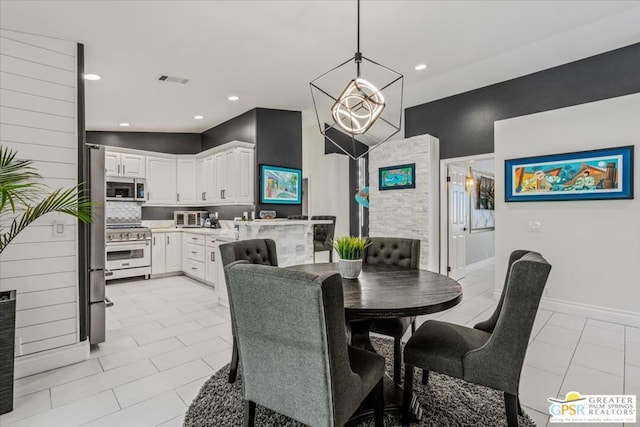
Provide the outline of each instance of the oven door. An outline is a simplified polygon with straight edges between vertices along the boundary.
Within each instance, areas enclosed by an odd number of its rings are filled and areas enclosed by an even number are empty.
[[[111,243],[106,245],[106,270],[112,271],[122,269],[140,267],[147,267],[151,265],[151,248],[149,239],[143,241],[127,242]]]

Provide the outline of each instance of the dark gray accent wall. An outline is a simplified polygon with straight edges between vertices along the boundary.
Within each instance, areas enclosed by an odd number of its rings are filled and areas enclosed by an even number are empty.
[[[204,151],[235,140],[251,143],[256,143],[256,109],[252,109],[221,124],[209,129],[201,134],[202,139],[201,146],[201,150]]]
[[[302,169],[302,117],[300,111],[292,111],[256,108],[256,175],[257,179],[255,191],[256,209],[257,214],[262,210],[275,210],[278,217],[286,217],[290,215],[298,215],[302,213],[302,205],[288,205],[260,204],[260,165],[264,164],[292,168]]]
[[[218,218],[222,220],[232,220],[236,217],[241,217],[244,212],[248,212],[249,217],[252,209],[250,206],[231,205],[227,206],[207,207],[183,207],[179,206],[171,207],[150,207],[142,206],[142,220],[174,220],[174,211],[182,210],[193,211],[208,211],[212,216],[214,212],[218,212]]]
[[[150,151],[173,154],[196,154],[202,151],[201,146],[201,134],[195,133],[174,133],[152,132],[121,132],[99,131],[88,131],[86,137],[88,143],[124,148],[136,149]]]
[[[500,120],[596,101],[640,92],[640,42],[629,46],[496,84],[409,108],[405,109],[405,138],[428,133],[440,139],[440,157],[444,159],[494,152],[494,122]]]

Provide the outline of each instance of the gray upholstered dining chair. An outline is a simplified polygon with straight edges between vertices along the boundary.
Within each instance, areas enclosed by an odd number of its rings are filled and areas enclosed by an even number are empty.
[[[332,224],[314,224],[314,235],[313,239],[314,249],[314,263],[315,261],[315,252],[329,251],[329,262],[333,262],[333,248],[330,242],[334,239],[336,216],[312,216],[310,220],[331,220]]]
[[[290,215],[286,218],[288,219],[295,220],[307,220],[310,218],[306,215]]]
[[[522,414],[518,394],[521,371],[535,317],[551,266],[539,253],[516,249],[511,255],[502,294],[493,315],[487,320],[479,323],[472,328],[435,320],[429,320],[422,324],[407,343],[404,350],[405,372],[403,414],[403,424],[407,427],[412,396],[414,367],[423,368],[423,382],[428,383],[428,371],[434,371],[502,391],[504,395],[507,422],[509,427],[518,426],[518,414]]]
[[[343,426],[368,396],[375,401],[375,426],[383,426],[383,392],[384,358],[374,353],[347,346],[345,324],[342,279],[338,273],[315,274],[261,265],[252,265],[244,261],[237,261],[226,266],[230,300],[235,317],[238,347],[243,368],[244,426],[253,426],[256,403],[311,426]]]
[[[252,264],[260,264],[274,266],[278,266],[276,246],[275,241],[271,239],[249,239],[220,245],[220,251],[223,268],[234,261],[244,260]],[[239,358],[236,341],[235,324],[233,313],[233,309],[231,309],[231,318],[233,338],[232,359],[230,365],[229,382],[232,383],[236,380]],[[227,284],[227,292],[228,290],[228,280],[226,280]],[[225,280],[227,278],[225,269]]]
[[[409,269],[418,269],[420,253],[420,241],[415,239],[410,239],[390,237],[369,237],[371,244],[363,253],[363,263],[371,265],[376,264],[392,265],[402,267]],[[401,379],[401,368],[402,360],[401,339],[411,325],[412,331],[415,331],[415,317],[409,318],[396,318],[375,320],[371,326],[371,331],[385,335],[390,336],[394,338],[394,378],[395,382],[400,383]]]

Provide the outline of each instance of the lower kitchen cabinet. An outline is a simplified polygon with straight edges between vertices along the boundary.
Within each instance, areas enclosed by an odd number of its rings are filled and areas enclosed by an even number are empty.
[[[182,260],[182,271],[186,274],[198,280],[205,280],[205,253],[204,236],[185,232],[183,235]]]
[[[152,235],[152,255],[151,257],[152,263],[151,267],[153,275],[178,272],[181,271],[182,246],[181,241],[181,232],[154,232]]]
[[[212,287],[217,290],[217,286],[218,278],[217,280],[218,263],[220,258],[217,253],[218,251],[218,243],[214,237],[206,237],[205,256],[205,282]]]

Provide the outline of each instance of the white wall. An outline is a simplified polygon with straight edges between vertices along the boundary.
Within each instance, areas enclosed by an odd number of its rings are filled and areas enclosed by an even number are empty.
[[[470,226],[469,231],[466,237],[465,248],[466,265],[470,265],[478,263],[494,257],[495,253],[495,230],[485,230],[471,233]],[[495,173],[495,163],[494,159],[485,159],[481,160],[471,161],[465,163],[465,167],[485,172]],[[473,209],[470,205],[468,209]]]
[[[420,135],[411,138],[385,142],[369,154],[369,179],[370,187],[369,230],[372,237],[383,236],[419,239],[421,243],[420,268],[438,272],[439,256],[439,236],[438,232],[439,222],[438,198],[439,156],[439,141],[430,135]],[[416,189],[406,189],[378,191],[378,168],[400,164],[415,163],[416,181]]]
[[[34,160],[34,166],[44,178],[43,182],[51,188],[76,186],[77,132],[76,105],[76,43],[4,30],[0,30],[0,144],[17,150],[19,158]],[[17,289],[16,338],[22,343],[16,347],[16,353],[24,355],[67,345],[78,343],[77,292],[78,283],[77,264],[77,221],[68,216],[53,214],[41,219],[26,229],[0,256],[0,290]],[[53,238],[52,221],[63,222],[66,226],[65,236]]]
[[[349,159],[346,155],[334,154],[324,155],[324,137],[320,132],[314,110],[307,110],[302,112],[303,137],[303,177],[309,177],[309,215],[336,215],[335,237],[349,235],[349,207],[350,199],[353,195],[349,186]]]
[[[501,289],[509,253],[515,249],[531,249],[541,252],[553,266],[542,306],[640,325],[640,215],[638,154],[640,150],[640,93],[627,96],[500,121],[495,123],[495,159],[497,165],[503,165],[504,159],[630,145],[635,145],[634,185],[636,189],[636,198],[632,200],[621,200],[513,203],[504,203],[504,171],[502,167],[496,167],[496,217],[498,226],[496,230],[496,290]],[[531,219],[542,224],[540,233],[528,232],[528,223]]]

